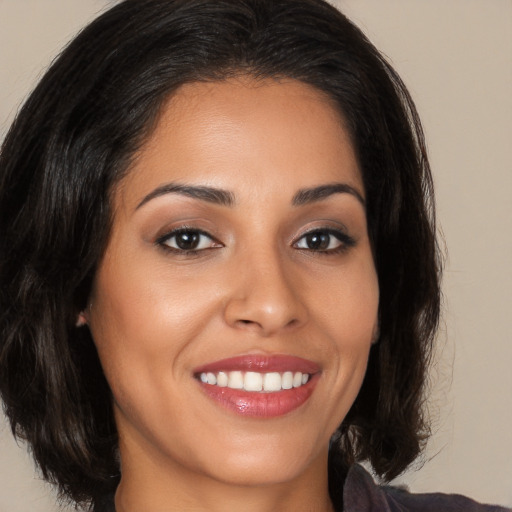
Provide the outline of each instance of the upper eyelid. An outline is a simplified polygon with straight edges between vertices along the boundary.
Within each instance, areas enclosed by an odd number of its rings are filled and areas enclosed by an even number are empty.
[[[181,226],[176,228],[168,230],[162,234],[156,237],[155,242],[157,244],[162,244],[174,236],[178,235],[185,232],[196,232],[201,235],[205,236],[209,238],[214,242],[221,243],[217,238],[210,233],[202,229],[186,226]]]
[[[352,238],[347,228],[339,226],[335,227],[331,226],[319,226],[312,228],[306,229],[294,238],[294,243],[309,234],[317,232],[326,232],[334,235],[338,234],[344,237]]]
[[[340,245],[346,248],[352,247],[357,244],[357,238],[349,234],[346,230],[338,228],[327,227],[325,228],[320,227],[306,231],[292,241],[292,246],[296,246],[303,238],[310,234],[318,232],[322,233],[326,233],[337,238],[340,243]],[[305,250],[317,252],[329,252],[331,251],[315,251],[312,249],[303,249]]]
[[[356,240],[349,232],[346,227],[337,226],[335,227],[327,225],[325,226],[318,226],[303,230],[299,235],[294,236],[294,238],[290,240],[291,246],[295,245],[302,239],[309,234],[317,232],[322,232],[331,234],[333,236],[339,235],[342,238],[338,238],[343,244],[351,241],[355,242]],[[194,226],[183,225],[175,228],[169,229],[155,238],[155,244],[160,245],[167,245],[164,243],[174,236],[184,232],[194,232],[207,237],[213,242],[224,246],[224,243],[217,237],[213,235],[208,231]]]

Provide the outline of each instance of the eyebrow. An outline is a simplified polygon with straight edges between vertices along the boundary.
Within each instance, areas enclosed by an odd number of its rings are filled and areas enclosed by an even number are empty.
[[[292,202],[292,206],[301,206],[323,200],[335,194],[346,193],[355,197],[364,207],[366,202],[361,193],[355,188],[345,183],[333,183],[331,184],[321,185],[316,187],[301,189],[294,196]]]
[[[187,185],[176,183],[169,183],[158,187],[144,197],[141,202],[137,205],[136,210],[138,209],[151,200],[167,194],[177,194],[224,206],[232,207],[235,203],[234,195],[230,192],[225,190],[204,186]]]
[[[233,193],[226,190],[205,186],[188,185],[176,183],[168,183],[158,187],[145,196],[137,206],[136,210],[144,205],[151,200],[167,194],[178,194],[223,206],[231,207],[235,205],[236,201]],[[292,206],[301,206],[326,199],[331,196],[336,194],[345,193],[352,195],[365,207],[365,200],[362,195],[356,188],[344,183],[333,183],[310,188],[300,189],[294,196],[292,200]]]

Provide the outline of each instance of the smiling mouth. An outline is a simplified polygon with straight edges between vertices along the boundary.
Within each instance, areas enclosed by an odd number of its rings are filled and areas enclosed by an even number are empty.
[[[321,370],[318,364],[298,357],[283,355],[245,355],[215,362],[195,369],[194,376],[203,392],[211,399],[222,407],[242,416],[249,417],[269,418],[283,416],[299,408],[309,400],[320,378]]]
[[[310,374],[298,371],[272,372],[264,373],[249,371],[221,371],[217,372],[201,372],[198,377],[202,383],[221,388],[227,388],[247,391],[248,392],[272,393],[295,388],[300,388],[308,382],[310,378]]]

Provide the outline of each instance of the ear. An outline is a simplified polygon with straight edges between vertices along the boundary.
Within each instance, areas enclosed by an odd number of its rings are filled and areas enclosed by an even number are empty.
[[[76,327],[81,327],[88,324],[88,320],[87,315],[85,311],[83,311],[79,313],[77,317],[76,324],[75,322]]]

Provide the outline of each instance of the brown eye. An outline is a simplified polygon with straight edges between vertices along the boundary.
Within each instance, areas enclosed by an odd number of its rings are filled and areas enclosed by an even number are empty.
[[[327,233],[317,232],[315,233],[311,233],[305,236],[304,239],[306,245],[308,249],[313,250],[327,250],[331,242],[332,235]]]
[[[318,229],[305,234],[294,244],[294,247],[304,250],[327,253],[334,253],[346,249],[355,245],[355,240],[347,234],[337,230],[329,229]]]
[[[200,230],[186,228],[188,229],[179,229],[165,235],[158,239],[156,243],[176,252],[188,252],[199,251],[221,246],[223,245],[216,241],[209,234]]]
[[[174,236],[177,248],[184,250],[192,250],[197,249],[200,241],[200,234],[196,232],[190,231],[186,231],[188,232],[183,232],[178,234]]]

